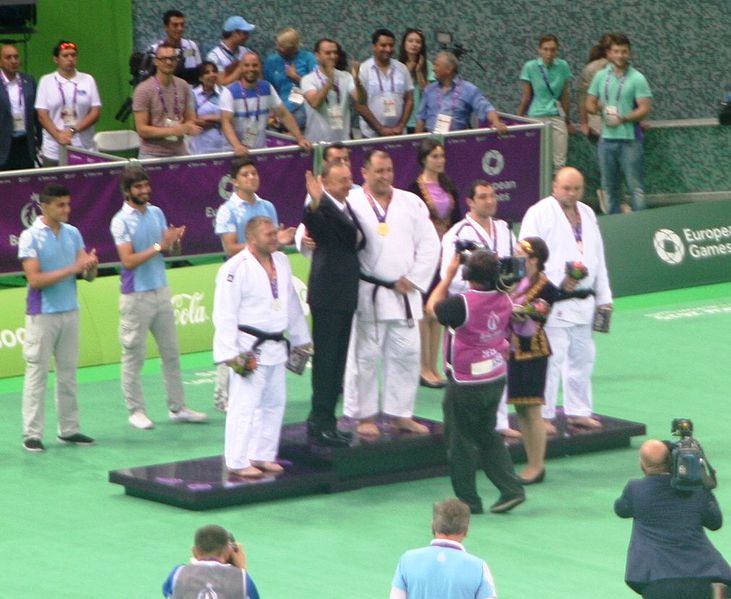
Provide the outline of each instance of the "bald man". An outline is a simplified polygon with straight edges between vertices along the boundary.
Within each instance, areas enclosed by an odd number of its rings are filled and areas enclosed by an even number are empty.
[[[634,519],[628,552],[625,578],[626,584],[645,598],[664,599],[711,599],[711,582],[731,583],[731,568],[707,538],[703,529],[718,530],[722,524],[722,516],[716,499],[710,491],[700,486],[692,490],[677,490],[671,486],[669,447],[663,442],[653,438],[644,442],[640,449],[640,466],[645,476],[628,482],[614,506],[615,513],[620,517]]]
[[[543,414],[548,434],[556,434],[554,420],[559,387],[563,387],[564,411],[569,423],[574,426],[591,429],[601,428],[601,422],[592,416],[593,410],[591,379],[595,358],[595,349],[592,337],[592,324],[596,308],[612,310],[612,297],[605,260],[603,242],[594,211],[581,201],[584,193],[584,176],[573,167],[564,167],[555,174],[551,195],[529,208],[521,224],[520,239],[535,236],[542,238],[548,246],[549,256],[544,271],[552,283],[574,297],[555,303],[545,327],[552,351],[548,366]],[[580,261],[587,267],[588,275],[578,282],[566,275],[566,263],[570,261]]]

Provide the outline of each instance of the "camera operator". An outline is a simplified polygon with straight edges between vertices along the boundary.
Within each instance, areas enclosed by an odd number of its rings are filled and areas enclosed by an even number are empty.
[[[671,486],[669,446],[661,441],[652,438],[640,446],[640,467],[645,474],[644,478],[629,481],[614,506],[615,512],[620,517],[634,519],[626,566],[625,581],[635,591],[647,599],[708,599],[712,597],[711,582],[731,583],[731,567],[709,541],[703,529],[718,530],[722,524],[722,516],[715,497],[708,489],[700,485],[690,490],[679,490]]]
[[[215,597],[219,599],[259,599],[259,595],[255,584],[246,571],[246,557],[242,545],[236,542],[231,534],[222,527],[215,525],[207,525],[197,530],[194,539],[193,555],[189,564],[176,566],[163,584],[163,595],[168,599],[193,599],[203,597]]]

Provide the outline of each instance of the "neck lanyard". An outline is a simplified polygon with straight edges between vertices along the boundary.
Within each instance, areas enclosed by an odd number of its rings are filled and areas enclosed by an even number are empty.
[[[0,69],[0,76],[1,76],[9,98],[10,98],[10,93],[9,86],[15,81],[17,85],[18,89],[18,98],[19,108],[23,110],[24,104],[24,100],[22,82],[20,75],[16,73],[14,80],[10,80],[2,69]]]
[[[279,295],[277,280],[278,280],[276,267],[274,259],[270,256],[270,260],[272,268],[272,275],[270,275],[262,262],[259,257],[253,254],[264,270],[269,280],[271,294],[274,299],[277,300]]]
[[[169,118],[169,113],[167,107],[159,78],[156,75],[155,79],[157,84],[157,89],[160,101],[162,105],[163,111],[166,117]],[[172,79],[171,84],[173,88],[174,96],[174,100],[173,113],[176,120],[180,120],[180,113],[178,109],[178,94],[174,79]]]
[[[244,117],[247,118],[251,117],[252,115],[249,110],[248,106],[247,97],[247,88],[240,82],[241,87],[243,92],[242,97],[244,104],[245,110]],[[253,116],[256,118],[258,117],[260,110],[260,97],[258,92],[258,88],[255,84],[254,91],[256,98],[256,111]]]
[[[381,70],[379,66],[375,62],[371,67],[375,69],[377,77],[380,91],[383,95],[384,89],[383,84],[381,78]],[[395,88],[394,73],[395,69],[393,69],[389,62],[389,67],[390,71],[389,75],[391,88],[391,93],[395,93]]]
[[[555,99],[557,99],[553,91],[548,79],[546,71],[544,65],[539,63],[539,69],[541,73],[544,82],[551,96]]]
[[[478,224],[467,214],[467,219],[470,225],[477,235],[481,242],[485,247],[490,248],[490,243],[484,239],[479,230],[477,226]],[[491,250],[495,253],[497,253],[497,232],[495,224],[494,219],[490,218],[491,231],[487,234],[492,236],[493,242]]]
[[[221,43],[219,47],[225,54],[229,59],[229,64],[235,60],[236,60],[236,54],[229,49],[224,43]]]
[[[337,104],[340,105],[340,90],[339,86],[337,82],[337,77],[334,71],[332,81],[334,90],[336,94]],[[323,86],[327,83],[327,79],[321,71],[322,70],[318,66],[315,70],[315,73],[318,79]],[[329,103],[326,95],[325,101]]]
[[[566,210],[561,206],[563,212],[566,217],[569,224],[572,230],[577,246],[582,254],[583,252],[583,240],[582,221],[580,211],[575,207],[575,212],[577,220],[577,223],[574,225],[571,221]]]
[[[454,111],[461,92],[461,86],[462,80],[460,79],[455,82],[452,82],[453,87],[452,89],[453,93],[450,110],[450,115],[454,116]],[[439,90],[441,94],[437,113],[442,113],[442,107],[445,98],[448,92],[442,92],[441,85]]]
[[[200,96],[196,96],[196,105],[199,110],[207,103],[211,102],[211,100],[214,96],[218,95],[218,93],[215,86],[214,86],[213,90],[209,96],[201,84],[201,89]],[[197,101],[202,96],[203,101],[199,102]]]
[[[379,210],[380,204],[378,207],[374,198],[366,187],[364,187],[364,192],[367,199],[379,223],[385,223],[386,221],[388,209],[390,205],[390,202],[383,211],[383,215]]]
[[[62,106],[65,107],[67,103],[65,94],[63,90],[63,86],[61,81],[56,77],[57,86],[62,100]],[[74,82],[70,80],[66,80],[74,86],[74,90],[71,107],[75,110],[77,103],[78,85]]]
[[[618,81],[618,86],[616,94],[616,98],[615,103],[619,103],[621,94],[626,78],[626,73],[622,75],[622,77],[618,78],[614,75],[613,68],[610,69],[605,80],[604,93],[605,99],[605,103],[608,104],[609,102],[609,83],[610,75],[614,76]]]

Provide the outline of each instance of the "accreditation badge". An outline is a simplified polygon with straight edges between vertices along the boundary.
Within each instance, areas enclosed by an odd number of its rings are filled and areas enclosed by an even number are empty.
[[[258,123],[258,119],[253,119],[251,118],[247,120],[245,131],[243,143],[247,146],[251,148],[255,147],[257,141],[259,130]]]
[[[344,120],[342,108],[339,106],[328,106],[328,118],[331,128],[335,130],[344,130]]]
[[[64,107],[61,112],[62,121],[65,128],[72,128],[76,127],[77,121],[76,117],[76,113],[74,109],[69,107]]]
[[[177,119],[165,118],[164,125],[162,125],[166,128],[170,128],[177,127],[181,122]],[[164,138],[165,140],[169,141],[178,142],[178,136],[174,135],[169,135]]]
[[[271,305],[272,310],[277,311],[281,311],[282,307],[282,303],[280,299],[278,298],[274,298]]]
[[[303,105],[304,101],[304,97],[300,88],[296,87],[293,87],[290,92],[288,98],[289,102],[297,106]]]
[[[397,106],[395,97],[391,95],[384,95],[382,99],[383,101],[383,116],[386,118],[397,118]]]
[[[432,133],[439,134],[444,134],[450,132],[452,117],[441,113],[437,115],[434,128]]]
[[[12,116],[13,116],[13,129],[14,133],[24,133],[26,130],[25,121],[25,117],[23,112],[14,112]]]

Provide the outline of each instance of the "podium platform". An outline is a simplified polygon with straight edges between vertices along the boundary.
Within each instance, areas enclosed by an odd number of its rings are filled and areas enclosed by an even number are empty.
[[[308,444],[305,423],[286,425],[282,429],[279,460],[286,470],[280,474],[269,474],[260,479],[244,479],[229,475],[221,455],[185,461],[115,470],[109,473],[109,482],[123,486],[127,495],[193,510],[203,510],[311,494],[345,491],[364,487],[446,475],[447,467],[442,423],[419,418],[415,418],[430,429],[430,434],[422,435],[400,432],[391,428],[383,418],[379,418],[378,425],[382,434],[375,439],[354,438],[350,446],[342,448],[326,448]],[[571,427],[560,411],[555,422],[560,433],[548,438],[547,457],[551,458],[628,446],[633,436],[646,434],[645,424],[604,416],[598,416],[604,425],[599,431]],[[507,444],[514,462],[526,461],[521,440],[509,440]],[[342,418],[339,427],[344,430],[354,430],[355,422]],[[510,423],[515,427],[514,414]]]

